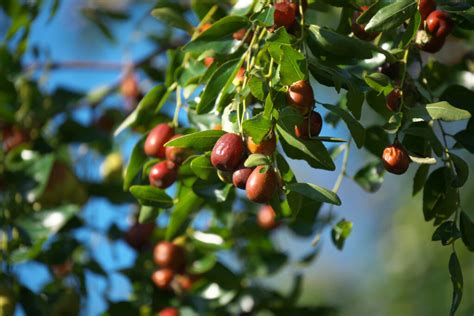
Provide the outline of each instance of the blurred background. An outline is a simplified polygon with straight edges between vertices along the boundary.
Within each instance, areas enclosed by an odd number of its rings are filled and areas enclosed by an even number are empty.
[[[451,248],[430,240],[434,229],[431,223],[426,223],[422,216],[421,194],[411,197],[414,167],[409,174],[401,177],[387,175],[381,189],[375,194],[368,194],[352,181],[344,179],[339,195],[344,204],[330,211],[338,218],[344,218],[353,222],[353,230],[341,252],[331,243],[329,228],[321,232],[317,257],[309,266],[293,265],[262,281],[282,293],[289,292],[294,274],[302,273],[304,282],[301,302],[307,304],[322,304],[336,306],[342,315],[447,315],[450,304],[452,288],[447,267]],[[88,94],[92,98],[108,88],[117,86],[129,65],[148,57],[156,48],[156,43],[151,40],[150,34],[159,34],[162,25],[149,14],[154,5],[147,1],[117,0],[67,0],[61,2],[53,19],[48,18],[53,1],[40,12],[31,29],[29,48],[22,61],[23,66],[28,69],[40,80],[42,89],[49,92],[62,87]],[[129,281],[118,271],[133,266],[136,255],[135,251],[122,241],[108,239],[108,232],[113,225],[124,231],[133,223],[133,205],[116,206],[101,198],[90,198],[80,216],[87,225],[76,232],[76,238],[85,244],[105,272],[107,277],[93,273],[86,273],[88,296],[80,315],[99,315],[107,309],[107,301],[126,301],[132,290]],[[77,146],[73,149],[75,170],[81,179],[100,179],[104,157],[83,146]],[[474,311],[474,257],[462,247],[457,248],[464,274],[464,298],[457,315],[472,315]],[[27,262],[16,266],[14,272],[27,287],[36,293],[52,279],[49,269],[40,263]],[[272,237],[278,246],[293,258],[298,258],[312,251],[313,238],[297,238],[284,227],[272,233]],[[306,181],[330,188],[334,185],[338,173],[312,170],[303,161],[290,161],[298,181]],[[89,22],[82,12],[88,8],[101,8],[127,12],[129,19],[112,19],[107,25],[114,40],[109,39],[100,28]],[[115,139],[114,148],[127,161],[139,136],[131,132],[125,132]],[[470,216],[474,217],[474,181],[471,176],[461,193],[465,210]],[[112,94],[99,106],[128,112],[133,105],[119,94]],[[352,175],[370,158],[365,151],[352,148],[347,174]],[[79,122],[88,124],[96,119],[97,108],[78,105],[72,117]],[[335,104],[339,98],[335,90],[314,83],[316,97],[319,102]],[[347,137],[348,133],[344,126],[334,129],[327,123],[321,134],[325,136]],[[141,91],[147,91],[154,86],[139,70],[136,74]],[[0,36],[7,31],[8,18],[0,12]],[[362,115],[366,124],[374,119],[374,113],[367,111]],[[171,115],[175,108],[170,104],[166,104],[163,111]],[[166,66],[166,59],[154,60],[158,68]],[[470,165],[474,166],[472,156],[463,155]],[[18,306],[15,315],[25,315],[24,311]],[[329,207],[323,206],[323,215],[329,212]],[[56,65],[52,68],[45,67],[49,61]],[[184,124],[187,117],[183,114],[180,118]],[[58,125],[67,117],[58,118]],[[165,219],[157,218],[158,224]]]

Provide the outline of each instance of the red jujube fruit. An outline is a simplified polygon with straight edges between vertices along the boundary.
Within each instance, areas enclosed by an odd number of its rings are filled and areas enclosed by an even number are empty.
[[[214,167],[222,171],[234,171],[240,164],[242,160],[244,152],[244,144],[241,137],[239,135],[231,133],[227,133],[219,138],[214,147],[211,154],[211,162]]]
[[[161,189],[165,189],[169,187],[176,181],[177,177],[176,165],[172,162],[168,161],[163,161],[156,164],[152,167],[150,171],[149,178],[150,185]]]
[[[174,129],[167,123],[162,123],[153,128],[148,135],[145,142],[144,149],[146,155],[153,157],[161,158],[165,158],[165,149],[164,144],[169,141],[174,134]]]
[[[405,173],[408,169],[411,160],[408,153],[402,146],[398,144],[394,144],[385,148],[383,152],[382,158],[384,165],[384,167],[388,172],[399,175]]]
[[[271,199],[276,190],[278,181],[277,176],[275,172],[271,167],[265,166],[258,166],[253,170],[248,179],[246,185],[246,194],[248,199],[254,202],[261,203],[268,203]],[[266,172],[262,172],[262,168],[267,168]]]

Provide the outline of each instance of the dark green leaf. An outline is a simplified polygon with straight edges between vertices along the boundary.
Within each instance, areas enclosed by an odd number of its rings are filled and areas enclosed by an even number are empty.
[[[354,176],[354,181],[359,184],[362,188],[368,192],[372,193],[378,191],[383,183],[384,177],[384,170],[383,166],[380,161],[375,161],[370,163],[369,163],[357,172]]]
[[[413,17],[411,18],[409,23],[403,35],[403,37],[399,47],[404,48],[406,48],[412,41],[415,38],[420,26],[422,22],[420,13],[417,11]]]
[[[425,182],[428,176],[430,168],[430,165],[420,165],[415,175],[414,179],[412,195],[414,196],[415,195],[422,190],[425,184]]]
[[[366,140],[364,146],[368,151],[377,157],[381,157],[384,149],[389,145],[389,138],[387,134],[382,127],[378,126],[371,126],[366,129]]]
[[[290,192],[294,192],[299,194],[314,201],[323,203],[327,203],[337,205],[341,205],[341,202],[337,194],[329,190],[314,184],[306,183],[292,183],[287,186],[287,188]]]
[[[452,243],[460,237],[461,237],[461,234],[457,228],[454,222],[450,221],[446,221],[437,228],[432,237],[433,242],[434,241],[441,241],[442,245],[446,246]]]
[[[456,176],[453,182],[453,186],[458,188],[464,186],[469,177],[469,165],[460,157],[452,153],[450,153],[450,157],[453,163],[454,163],[454,167],[456,172]]]
[[[247,167],[250,168],[255,167],[261,165],[271,165],[271,161],[269,157],[265,155],[261,154],[251,154],[246,160],[244,164],[246,168]]]
[[[175,237],[175,236],[189,219],[191,214],[196,211],[200,209],[202,204],[204,200],[195,194],[191,188],[181,187],[176,205],[172,212],[171,211],[170,220],[166,232],[166,239],[170,240]]]
[[[136,199],[137,198],[142,205],[155,207],[158,208],[169,208],[173,206],[173,201],[171,197],[166,194],[163,190],[150,186],[141,186],[137,185],[131,187],[130,191]]]
[[[249,119],[244,121],[242,125],[245,135],[252,137],[253,142],[258,144],[267,136],[270,131],[272,127],[272,121],[264,117],[263,114],[259,114]]]
[[[208,151],[212,149],[217,141],[221,136],[225,134],[225,132],[217,130],[205,130],[207,131],[202,131],[189,134],[176,138],[166,143],[165,146],[171,146],[178,147],[191,148],[198,151]]]
[[[323,104],[323,106],[343,119],[349,129],[350,132],[356,143],[358,148],[360,148],[364,145],[365,139],[365,130],[361,124],[352,116],[348,112],[341,108],[333,105],[327,104]]]
[[[343,219],[337,223],[333,228],[331,232],[331,234],[332,240],[335,246],[340,250],[342,250],[344,246],[345,242],[345,241],[349,236],[352,230],[353,224],[353,223],[344,219]]]
[[[138,221],[140,223],[150,223],[154,222],[154,221],[159,214],[159,210],[153,207],[147,206],[142,206],[140,209]]]
[[[216,170],[212,165],[208,156],[204,155],[197,157],[193,159],[190,165],[190,166],[192,170],[199,178],[204,180],[208,180],[212,179],[216,177]]]
[[[392,3],[384,7],[377,12],[368,23],[365,28],[366,31],[375,32],[383,32],[397,27],[404,23],[404,21],[413,16],[417,9],[417,2],[414,0],[400,0]]]
[[[460,230],[462,239],[465,245],[469,250],[474,252],[474,224],[469,217],[464,211],[462,211],[460,217]]]
[[[453,286],[453,295],[451,307],[449,316],[454,316],[456,311],[460,304],[462,299],[463,291],[463,277],[461,267],[459,261],[455,252],[453,252],[450,257],[449,264],[449,270]]]
[[[145,137],[144,136],[141,140],[136,143],[132,151],[130,159],[126,168],[125,168],[123,188],[126,192],[129,189],[133,182],[133,181],[147,160],[147,156],[145,154],[143,149]]]
[[[426,222],[436,218],[435,224],[439,223],[449,218],[458,207],[457,198],[457,190],[450,185],[452,183],[452,179],[449,168],[443,167],[432,172],[426,181],[423,196],[423,211]]]
[[[151,15],[159,20],[164,22],[169,25],[183,30],[191,34],[193,33],[194,27],[186,21],[185,17],[181,13],[174,9],[169,7],[163,7],[152,10]]]
[[[444,101],[430,104],[423,106],[417,106],[410,108],[407,112],[407,119],[414,122],[435,120],[452,121],[465,120],[471,118],[471,114],[467,111],[462,109],[457,108]]]

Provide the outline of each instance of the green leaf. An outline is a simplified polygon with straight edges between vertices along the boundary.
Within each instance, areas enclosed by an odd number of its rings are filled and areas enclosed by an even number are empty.
[[[139,103],[137,107],[120,125],[114,132],[114,136],[118,135],[124,130],[129,127],[133,127],[138,125],[142,125],[152,117],[153,112],[158,110],[160,110],[156,108],[159,103],[164,103],[168,97],[167,90],[163,85],[157,85],[147,93],[143,99]]]
[[[190,165],[191,169],[200,179],[207,180],[213,179],[217,176],[216,170],[212,165],[208,156],[206,155],[202,155],[193,159]]]
[[[458,207],[457,200],[457,190],[451,186],[452,180],[449,168],[443,167],[432,172],[426,181],[423,196],[423,211],[426,222],[436,218],[435,224],[438,224],[450,217]]]
[[[216,100],[223,90],[226,85],[227,81],[232,81],[236,73],[240,67],[242,61],[239,59],[233,59],[226,62],[219,67],[210,78],[201,96],[201,99],[196,109],[197,114],[202,114],[210,112],[215,106]]]
[[[262,165],[271,165],[271,162],[270,157],[267,156],[262,154],[251,154],[246,160],[244,163],[245,167],[250,168]]]
[[[445,101],[441,101],[436,103],[428,104],[424,106],[416,106],[409,109],[406,114],[408,119],[414,122],[435,120],[452,121],[465,120],[471,118],[471,115],[468,111],[454,107]]]
[[[192,52],[201,53],[208,50],[212,50],[217,53],[224,54],[230,53],[234,45],[234,41],[232,37],[233,33],[243,28],[247,29],[250,27],[250,23],[246,17],[242,16],[227,16],[212,24],[212,26],[182,48],[186,52]]]
[[[154,221],[160,213],[158,209],[153,207],[147,206],[142,206],[140,209],[138,221],[140,224],[145,223],[149,223],[154,222]]]
[[[175,146],[173,147],[191,148],[198,151],[208,151],[212,149],[219,138],[225,134],[225,132],[218,130],[207,130],[185,135],[174,139],[166,143],[165,146],[168,147]]]
[[[213,254],[209,254],[211,255],[208,255],[193,261],[192,264],[189,269],[189,273],[200,275],[198,274],[203,274],[211,270],[215,265],[217,261],[217,257]]]
[[[364,190],[368,192],[373,193],[379,190],[383,183],[384,177],[384,170],[383,166],[380,161],[375,161],[370,163],[369,163],[357,172],[354,177],[354,181],[360,185]]]
[[[349,236],[352,230],[353,224],[353,223],[344,219],[342,219],[334,226],[331,232],[331,237],[334,244],[339,250],[342,250],[344,246],[345,242],[345,241]]]
[[[341,202],[337,194],[329,190],[314,184],[306,183],[292,183],[287,186],[287,188],[290,192],[294,192],[299,194],[314,201],[323,203],[327,203],[337,205],[341,205]]]
[[[412,195],[414,196],[423,189],[424,185],[429,173],[430,167],[430,165],[420,165],[415,175],[414,179]]]
[[[399,112],[391,116],[386,124],[384,124],[383,128],[387,133],[394,134],[399,130],[402,125],[403,117],[403,113],[401,112]]]
[[[433,165],[437,163],[437,161],[435,158],[431,157],[421,157],[410,155],[409,156],[410,158],[413,163],[422,164],[424,164]]]
[[[193,34],[194,30],[193,26],[187,22],[185,18],[181,13],[176,11],[169,7],[163,7],[152,10],[151,15],[159,20],[164,22],[169,25],[183,30],[189,34]]]
[[[399,47],[404,48],[406,48],[413,40],[415,38],[421,24],[422,23],[421,18],[419,11],[418,10],[412,18],[411,18],[409,23],[404,33],[401,41]]]
[[[384,93],[382,94],[387,95],[393,90],[393,86],[391,85],[391,81],[389,77],[383,74],[378,72],[375,72],[364,76],[364,79],[368,86],[370,87],[379,93]]]
[[[446,246],[447,245],[451,244],[456,240],[461,237],[461,233],[460,232],[453,221],[446,221],[437,228],[432,237],[432,241],[441,241],[442,245]]]
[[[165,191],[151,186],[135,185],[130,188],[130,191],[135,198],[139,201],[141,205],[150,206],[158,208],[169,208],[173,206],[173,202],[172,198],[165,193]]]
[[[460,157],[452,153],[449,154],[449,155],[454,164],[454,165],[456,172],[456,176],[452,184],[454,187],[458,188],[464,186],[469,177],[469,165]]]
[[[257,98],[258,100],[262,101],[265,99],[264,84],[264,80],[262,80],[262,79],[252,75],[249,80],[247,84],[253,96]]]
[[[267,136],[270,131],[272,127],[272,121],[264,117],[263,114],[259,114],[249,119],[244,121],[242,125],[244,131],[246,135],[251,137],[254,142],[258,144]]]
[[[272,6],[265,8],[261,11],[253,16],[251,17],[252,22],[255,22],[260,25],[266,27],[272,26],[274,23],[274,18],[275,8]]]
[[[359,90],[355,88],[350,88],[347,94],[347,106],[351,112],[358,121],[361,117],[362,107],[365,97],[364,93]]]
[[[129,189],[138,173],[139,173],[142,167],[147,161],[147,157],[144,152],[143,145],[144,147],[145,136],[136,143],[132,151],[130,159],[126,168],[125,168],[123,188],[125,192]]]
[[[413,16],[417,10],[417,2],[414,0],[400,0],[392,3],[380,9],[372,18],[366,26],[364,30],[371,32],[383,32],[397,27],[404,23],[404,21]]]
[[[199,210],[204,200],[195,194],[192,189],[183,186],[179,193],[177,202],[175,207],[171,213],[169,223],[167,227],[166,234],[166,239],[169,240],[173,239],[180,230],[189,219],[191,214]]]
[[[46,239],[57,232],[75,215],[80,211],[80,207],[75,205],[66,205],[54,208],[22,216],[15,220],[15,225],[25,231],[34,242],[44,239]]]
[[[38,256],[41,253],[43,245],[46,242],[47,238],[42,238],[44,239],[38,239],[32,246],[24,247],[26,246],[21,246],[13,251],[9,257],[9,262],[12,263],[18,264],[23,262],[32,260]]]
[[[345,110],[337,106],[332,105],[328,104],[323,104],[324,107],[337,115],[343,119],[356,143],[358,148],[360,148],[364,145],[365,139],[365,130],[361,124],[351,115]]]
[[[459,261],[455,252],[453,252],[450,257],[449,264],[449,271],[451,276],[451,280],[453,285],[453,295],[451,307],[449,316],[454,316],[456,311],[460,304],[462,299],[463,291],[463,277],[461,267]]]
[[[361,40],[343,35],[329,29],[315,25],[310,25],[309,30],[317,44],[321,48],[332,55],[362,59],[367,59],[372,57],[372,51],[373,47],[369,44]]]
[[[460,217],[460,230],[462,239],[465,245],[470,251],[474,252],[474,224],[469,217],[464,211],[462,211]]]
[[[321,142],[316,140],[303,140],[294,136],[294,126],[302,122],[302,116],[296,111],[290,107],[286,107],[281,111],[277,126],[277,130],[281,137],[280,140],[284,150],[288,157],[295,159],[302,159],[308,162],[308,164],[314,168],[318,168],[328,170],[335,170],[335,166],[327,150]]]
[[[213,202],[218,203],[225,202],[230,192],[233,187],[231,184],[226,184],[220,181],[216,182],[205,181],[200,179],[197,179],[192,186],[193,191],[199,196],[206,199],[207,202]]]
[[[377,157],[381,157],[384,149],[388,146],[390,142],[387,134],[382,127],[378,126],[371,126],[366,129],[366,140],[364,146],[368,151]]]
[[[304,64],[301,62],[305,60],[305,56],[290,46],[288,45],[281,45],[281,58],[279,62],[280,66],[279,69],[281,84],[286,85],[290,85],[295,82],[305,79]]]

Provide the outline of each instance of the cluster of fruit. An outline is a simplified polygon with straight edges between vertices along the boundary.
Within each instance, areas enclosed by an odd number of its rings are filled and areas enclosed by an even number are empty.
[[[171,140],[183,136],[180,134],[174,134],[174,129],[169,123],[161,123],[151,130],[146,139],[144,147],[144,151],[149,156],[166,160],[157,163],[150,169],[149,178],[150,185],[161,189],[165,189],[171,186],[176,181],[179,167],[191,153],[189,149],[174,147],[164,147],[164,144]]]
[[[196,280],[196,276],[191,276],[185,273],[186,269],[186,256],[185,249],[179,245],[175,243],[164,241],[157,243],[153,250],[153,262],[161,267],[152,274],[151,279],[156,286],[162,289],[174,289],[181,292],[189,291]],[[157,314],[161,316],[170,315],[179,315],[179,311],[173,307],[166,307]]]
[[[437,53],[444,45],[446,37],[452,32],[454,26],[453,22],[447,13],[441,10],[436,9],[436,0],[421,0],[419,3],[419,10],[422,20],[420,27],[421,30],[417,33],[417,46],[422,50],[431,53]]]

